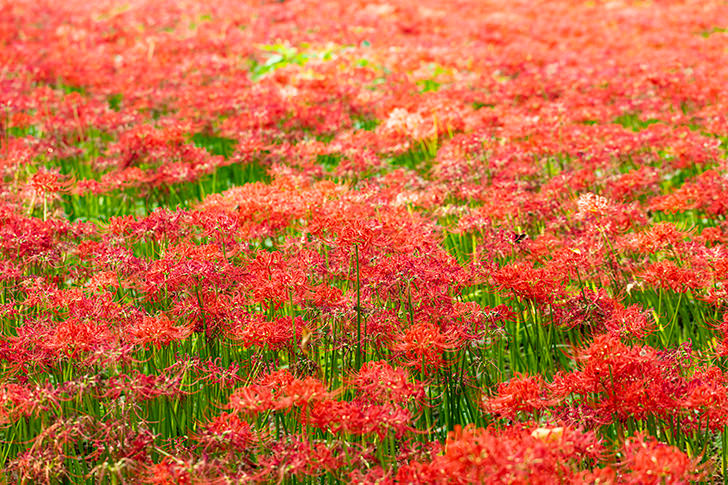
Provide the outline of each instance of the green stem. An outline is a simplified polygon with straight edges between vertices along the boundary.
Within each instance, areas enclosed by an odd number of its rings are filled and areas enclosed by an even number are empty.
[[[361,296],[360,287],[361,289],[360,275],[359,258],[358,245],[354,245],[356,272],[356,296],[357,300],[356,309],[357,339],[357,349],[356,366],[357,370],[361,368],[362,362],[362,346],[361,323],[362,318],[361,311]]]

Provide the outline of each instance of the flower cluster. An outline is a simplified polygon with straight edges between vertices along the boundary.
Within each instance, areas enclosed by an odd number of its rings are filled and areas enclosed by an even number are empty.
[[[546,2],[399,0],[388,3],[301,0],[294,2],[167,0],[104,1],[0,0],[0,348],[0,483],[562,483],[684,483],[728,477],[728,197],[728,122],[726,2],[717,0]]]

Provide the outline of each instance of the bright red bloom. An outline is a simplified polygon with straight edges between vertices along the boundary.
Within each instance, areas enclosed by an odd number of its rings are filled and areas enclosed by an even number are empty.
[[[704,471],[697,460],[692,459],[686,454],[674,447],[659,442],[652,437],[639,434],[627,440],[624,446],[624,456],[621,462],[625,470],[622,475],[620,482],[628,484],[653,484],[678,483],[688,483],[705,477]]]
[[[579,396],[583,407],[600,423],[609,423],[617,420],[644,419],[651,416],[665,418],[682,410],[682,403],[690,383],[683,370],[690,366],[691,352],[688,344],[669,351],[661,351],[645,345],[626,345],[613,336],[602,335],[596,337],[588,347],[578,350],[574,357],[579,367],[571,372],[558,372],[549,386],[551,397],[558,400]]]
[[[510,419],[515,419],[519,413],[529,414],[536,413],[548,408],[552,404],[548,398],[544,381],[540,375],[531,376],[523,375],[518,375],[506,382],[499,384],[496,396],[482,401],[482,406],[485,411]]]
[[[356,375],[351,378],[350,382],[359,392],[363,400],[379,404],[392,403],[402,405],[412,400],[420,402],[425,398],[423,383],[413,382],[407,371],[401,368],[396,369],[384,361],[369,361],[364,364]]]
[[[258,457],[258,466],[260,471],[253,476],[257,480],[264,480],[269,481],[274,480],[281,481],[288,476],[317,476],[327,471],[333,472],[340,468],[344,463],[343,453],[339,450],[322,442],[311,443],[309,439],[295,434],[273,443],[270,453]]]
[[[418,323],[407,329],[397,342],[393,343],[392,350],[398,353],[404,365],[411,367],[421,372],[426,373],[448,366],[451,362],[447,360],[444,353],[456,348],[456,343],[452,336],[443,334],[433,323]]]
[[[280,370],[264,376],[256,383],[235,390],[229,399],[228,408],[237,412],[248,413],[257,413],[269,410],[289,410],[294,407],[305,408],[315,402],[329,399],[334,395],[327,390],[323,383],[317,379],[310,377],[303,379],[297,379],[287,370]]]
[[[342,401],[326,400],[315,403],[310,410],[310,414],[306,417],[306,421],[321,429],[336,433],[363,435],[374,434],[381,440],[391,431],[399,438],[406,432],[412,430],[411,423],[413,416],[409,410],[393,404],[375,404],[364,401]]]
[[[665,260],[650,264],[638,273],[638,277],[643,280],[646,285],[663,289],[678,293],[684,293],[689,290],[693,290],[702,287],[704,283],[702,276],[693,269],[679,266],[671,261]]]
[[[558,299],[564,292],[563,286],[567,276],[557,268],[535,268],[527,263],[517,263],[505,266],[496,271],[492,276],[500,288],[511,291],[516,296],[542,304],[548,304]]]
[[[246,347],[250,347],[254,346],[262,349],[275,350],[290,348],[294,348],[300,346],[304,335],[309,334],[310,331],[301,317],[290,318],[288,317],[280,318],[270,321],[264,319],[258,314],[258,318],[254,317],[249,320],[244,328],[236,331],[235,337]]]
[[[449,433],[445,446],[445,453],[424,464],[412,463],[401,468],[397,475],[397,482],[402,483],[523,483],[545,484],[562,482],[568,480],[579,483],[581,474],[580,463],[585,459],[599,459],[603,452],[602,446],[593,434],[579,432],[567,427],[558,427],[549,429],[516,427],[500,432],[490,429],[475,428],[470,425],[464,427],[456,426],[455,430]]]
[[[229,450],[238,453],[246,452],[253,445],[259,440],[254,431],[248,423],[242,420],[235,413],[224,413],[213,418],[206,424],[202,428],[194,438],[206,451]]]
[[[165,458],[162,462],[147,466],[144,472],[143,477],[144,483],[151,485],[175,485],[192,484],[194,481],[189,464],[181,463],[176,459]]]
[[[147,346],[146,345],[150,344],[158,349],[172,342],[181,341],[188,337],[192,333],[192,329],[188,326],[182,325],[175,325],[173,321],[165,315],[154,317],[144,316],[132,326],[128,330],[134,343]]]

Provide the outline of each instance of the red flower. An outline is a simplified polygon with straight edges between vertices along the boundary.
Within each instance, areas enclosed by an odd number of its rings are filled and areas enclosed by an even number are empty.
[[[392,430],[399,439],[405,432],[412,430],[411,424],[412,416],[409,410],[393,404],[387,404],[379,405],[364,401],[342,401],[327,400],[314,403],[306,420],[316,427],[334,433],[355,434],[359,435],[374,434],[381,440]]]
[[[458,484],[485,483],[551,484],[572,481],[579,484],[581,475],[580,464],[586,459],[600,459],[604,450],[594,434],[580,432],[567,427],[558,427],[549,429],[514,426],[501,432],[491,429],[476,428],[470,425],[463,427],[458,426],[448,434],[444,454],[436,457],[429,463],[411,463],[401,468],[397,475],[397,483],[454,483]]]
[[[392,350],[397,353],[405,366],[412,367],[420,372],[427,373],[443,368],[451,364],[443,354],[447,351],[455,349],[456,345],[451,335],[442,334],[434,324],[426,322],[416,323],[405,331],[403,335],[392,346]]]
[[[175,325],[173,321],[168,317],[164,315],[154,317],[144,316],[127,329],[134,343],[146,346],[150,344],[158,349],[173,342],[183,340],[192,334],[192,330],[189,326],[181,325]]]
[[[420,403],[425,397],[423,383],[412,382],[408,372],[404,369],[395,369],[385,361],[370,361],[363,364],[358,373],[350,379],[350,383],[357,389],[363,400],[379,404],[392,403],[403,405],[412,400]]]
[[[242,388],[236,389],[230,397],[227,407],[237,412],[248,413],[257,413],[269,410],[289,410],[294,407],[298,407],[304,409],[314,402],[330,399],[333,395],[320,381],[314,378],[297,379],[287,370],[280,370],[264,376],[256,383]]]
[[[43,197],[49,194],[61,193],[69,190],[71,183],[66,176],[61,175],[57,170],[53,171],[42,168],[30,177],[29,186],[36,191],[36,193]]]
[[[534,268],[531,264],[523,262],[510,264],[499,269],[493,274],[493,278],[500,288],[511,291],[515,296],[531,300],[538,304],[547,304],[559,299],[564,294],[564,284],[568,277],[560,269],[547,267],[543,268]]]
[[[664,260],[650,264],[636,275],[638,278],[642,279],[647,286],[661,288],[678,293],[685,293],[686,291],[701,288],[705,282],[702,274],[693,269],[679,266],[673,262],[668,260]]]
[[[532,414],[547,408],[552,404],[548,398],[544,381],[540,375],[530,376],[518,374],[508,382],[500,383],[495,397],[483,400],[482,406],[485,411],[510,419],[515,419],[519,413]]]
[[[620,482],[628,484],[645,484],[686,483],[698,480],[705,477],[704,468],[700,466],[698,460],[694,460],[677,448],[658,442],[652,437],[639,434],[625,441],[622,463],[624,469]]]
[[[224,413],[212,418],[208,423],[202,426],[202,430],[193,438],[207,451],[230,450],[239,453],[245,452],[259,440],[254,431],[248,423],[242,420],[234,413]]]

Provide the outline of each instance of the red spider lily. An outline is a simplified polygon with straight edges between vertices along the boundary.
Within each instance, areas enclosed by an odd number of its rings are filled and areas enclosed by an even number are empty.
[[[419,403],[424,401],[425,396],[423,384],[416,382],[411,382],[411,378],[406,370],[401,368],[396,369],[384,361],[370,361],[363,364],[357,374],[351,377],[350,382],[358,391],[363,401],[380,404],[391,403],[402,405],[412,400]]]
[[[550,386],[552,398],[561,399],[571,393],[582,396],[589,403],[586,405],[605,418],[613,417],[620,420],[633,419],[641,419],[648,416],[666,416],[680,408],[680,401],[684,394],[687,382],[679,373],[679,365],[672,356],[661,355],[654,349],[647,346],[627,346],[614,337],[606,335],[596,336],[588,348],[580,350],[575,357],[580,366],[578,370],[568,373],[559,372]]]
[[[85,423],[83,432],[88,440],[92,442],[95,449],[89,456],[83,457],[89,460],[98,459],[103,456],[107,456],[118,464],[128,463],[132,469],[139,464],[151,462],[149,454],[154,444],[155,436],[145,423],[135,429],[130,426],[127,418],[119,420],[118,419]]]
[[[154,399],[161,397],[177,397],[185,395],[189,392],[185,387],[183,380],[185,370],[178,370],[174,368],[170,368],[157,375],[147,375],[137,371],[129,375],[124,374],[110,377],[105,383],[104,388],[101,392],[102,397],[116,401],[123,395],[136,401],[142,401]]]
[[[620,306],[616,308],[605,322],[605,326],[608,332],[613,335],[624,336],[629,336],[638,339],[643,339],[655,331],[656,324],[652,315],[637,305],[631,305],[627,307]]]
[[[31,416],[37,416],[57,407],[61,396],[57,390],[51,387],[45,387],[24,385],[8,383],[0,387],[0,423],[5,424],[14,422],[18,419]]]
[[[274,235],[291,224],[296,219],[304,215],[307,208],[323,191],[321,186],[307,187],[288,187],[288,182],[284,177],[273,181],[271,185],[255,183],[233,188],[222,194],[214,194],[209,197],[198,206],[198,210],[208,214],[218,211],[224,213],[230,213],[238,227],[238,233],[245,239],[261,238]]]
[[[363,435],[374,434],[381,440],[391,431],[399,438],[406,432],[411,431],[412,414],[409,410],[389,403],[381,405],[363,401],[345,401],[324,400],[313,403],[306,417],[306,422],[320,429],[336,433]]]
[[[333,395],[326,388],[322,382],[317,379],[310,377],[303,379],[293,379],[276,397],[275,409],[286,409],[294,407],[300,407],[304,409],[311,403],[326,399]]]
[[[274,350],[287,349],[294,349],[301,345],[304,336],[310,333],[311,331],[301,317],[290,318],[286,317],[271,321],[267,321],[262,318],[250,318],[245,327],[235,331],[236,338],[240,341],[243,346],[248,347],[256,346],[262,349]]]
[[[397,476],[397,483],[438,483],[442,482],[455,483],[552,483],[570,479],[579,484],[581,472],[578,467],[583,459],[600,459],[603,448],[593,434],[576,431],[570,428],[534,429],[516,427],[500,433],[490,429],[475,428],[469,425],[463,428],[459,426],[449,434],[445,446],[445,453],[424,464],[412,463],[399,469]]]
[[[231,335],[238,331],[236,325],[248,319],[247,314],[234,310],[247,302],[243,296],[235,293],[231,295],[204,288],[195,288],[189,296],[179,295],[172,312],[179,318],[190,322],[194,331],[204,333],[208,339],[216,338],[223,334]]]
[[[594,291],[586,288],[581,293],[570,298],[563,303],[551,306],[555,322],[559,325],[569,328],[579,327],[588,328],[595,334],[606,332],[615,336],[628,336],[641,339],[653,332],[657,328],[653,317],[637,305],[632,305],[625,307],[616,300],[609,297],[604,290]]]
[[[375,311],[370,315],[367,316],[366,325],[366,335],[361,336],[374,344],[384,347],[390,347],[393,343],[400,335],[400,328],[401,324],[400,319],[396,312],[392,310],[384,311]],[[349,314],[354,330],[355,328],[355,314]]]
[[[9,261],[0,261],[0,281],[4,282],[6,281],[11,282],[14,280],[20,280],[23,276],[22,272],[19,267],[15,264]]]
[[[675,212],[693,209],[701,209],[712,215],[724,214],[728,208],[725,198],[721,196],[726,190],[726,182],[720,173],[714,170],[707,170],[695,178],[685,183],[677,190],[667,195],[655,197],[650,205],[650,209]]]
[[[728,387],[728,376],[716,367],[709,367],[704,369],[700,368],[692,375],[681,403],[679,412],[686,414],[685,429],[710,429],[714,431],[721,431],[728,423]]]
[[[36,449],[31,449],[21,453],[7,465],[6,472],[9,477],[15,479],[19,483],[27,482],[44,483],[52,483],[53,480],[57,480],[67,476],[68,473],[64,465],[64,456],[56,451],[47,447]]]
[[[639,278],[644,281],[646,285],[653,287],[661,288],[678,293],[683,293],[689,290],[694,290],[700,288],[704,285],[704,280],[703,275],[692,269],[678,266],[673,261],[664,260],[650,264],[636,275]]]
[[[721,357],[728,356],[728,313],[723,314],[723,320],[715,326],[715,327],[721,338],[717,344],[715,350],[717,355]]]
[[[631,250],[636,252],[648,254],[671,248],[681,248],[683,241],[691,234],[677,229],[673,223],[661,222],[653,225],[645,231],[635,234],[629,234],[619,244],[620,247]]]
[[[130,326],[127,330],[131,336],[134,343],[145,346],[151,345],[158,349],[173,342],[181,341],[188,337],[192,332],[191,328],[187,326],[177,326],[168,316],[163,315],[155,317],[145,316],[140,320]]]
[[[412,313],[415,321],[430,321],[439,325],[442,333],[450,335],[453,341],[458,343],[467,341],[481,343],[486,345],[501,337],[503,333],[503,326],[506,320],[511,320],[516,317],[506,305],[499,305],[493,308],[487,307],[482,308],[474,302],[465,303],[456,301],[449,301],[444,297],[434,304],[424,303]]]
[[[623,174],[616,180],[608,184],[608,190],[612,198],[617,201],[630,199],[643,194],[653,194],[659,190],[659,175],[656,169],[648,166],[644,166]]]
[[[44,197],[49,194],[54,194],[67,191],[69,188],[72,182],[64,179],[66,178],[56,171],[51,171],[44,169],[42,169],[31,176],[29,183],[30,187],[41,197]]]
[[[160,242],[171,242],[180,240],[192,232],[190,225],[196,214],[182,210],[172,211],[165,208],[158,208],[142,219],[131,216],[117,217],[110,217],[107,230],[108,234],[124,238],[127,243],[139,240],[154,240]]]
[[[230,397],[227,407],[237,412],[255,414],[269,410],[289,410],[294,407],[305,409],[314,402],[330,399],[333,395],[320,381],[314,378],[296,379],[287,369],[274,372],[263,377],[256,383],[242,388],[236,389]]]
[[[324,310],[334,312],[350,306],[351,302],[351,297],[345,296],[341,289],[325,285],[318,285],[308,290],[304,298],[313,309]]]
[[[719,243],[727,243],[725,232],[721,228],[717,227],[707,227],[702,230],[699,236],[696,237],[695,240],[709,247],[714,244]]]
[[[117,338],[107,326],[88,321],[80,321],[75,318],[70,318],[49,330],[46,338],[38,342],[39,347],[53,355],[66,357],[70,359],[113,346]]]
[[[30,263],[44,261],[48,263],[54,263],[59,260],[62,249],[68,246],[68,240],[96,233],[95,229],[90,225],[78,222],[72,224],[60,219],[51,219],[44,221],[40,219],[20,215],[18,210],[0,204],[0,249],[7,259],[16,261],[24,266]]]
[[[452,335],[443,334],[434,324],[423,322],[416,323],[405,331],[392,346],[392,350],[399,355],[403,364],[425,374],[441,369],[451,364],[443,353],[456,349],[457,344]]]
[[[197,0],[116,2],[0,0],[0,375],[0,419],[7,434],[0,461],[7,482],[105,481],[167,483],[219,483],[347,480],[368,483],[595,483],[706,480],[676,451],[639,435],[624,442],[623,431],[648,428],[688,448],[713,450],[726,422],[726,377],[721,369],[728,345],[728,330],[720,323],[712,336],[703,326],[712,311],[724,312],[728,294],[726,163],[721,142],[728,135],[725,36],[715,19],[728,18],[728,5],[718,0],[652,2],[649,9],[631,2],[482,2],[478,0],[374,3],[341,1],[315,2],[216,2],[211,6]],[[429,422],[434,433],[478,418],[478,408],[443,371],[456,357],[475,395],[493,374],[468,370],[498,360],[507,373],[545,361],[514,359],[519,352],[578,345],[565,369],[533,370],[501,384],[485,406],[505,429],[456,428],[445,444],[424,441],[418,428]],[[525,305],[536,323],[553,324],[516,345],[505,328],[521,326],[510,309]],[[616,431],[619,444],[603,454],[597,439],[566,424]],[[174,423],[150,423],[143,412],[167,408],[175,408]],[[557,422],[509,426],[521,413],[556,418]],[[313,368],[345,387],[331,391],[321,380],[295,376]],[[655,335],[654,313],[675,312],[675,322]],[[192,348],[207,358],[190,360],[159,347],[175,342],[175,349]],[[439,405],[413,420],[424,400],[423,384]],[[169,358],[179,361],[168,369],[152,370]],[[208,417],[222,399],[224,415]]]
[[[93,419],[86,417],[84,418],[59,418],[45,426],[38,435],[33,437],[31,446],[10,461],[6,469],[9,477],[21,482],[51,483],[69,477],[69,471],[65,462],[74,447],[80,439],[85,438],[93,425]]]
[[[93,241],[86,240],[79,243],[76,249],[76,253],[79,258],[92,262],[97,270],[105,270],[112,271],[119,276],[130,275],[143,271],[146,267],[146,262],[140,258],[135,257],[132,251],[124,247],[120,247]]]
[[[652,437],[640,434],[628,439],[625,443],[622,464],[625,470],[620,478],[620,483],[640,484],[686,483],[705,478],[705,466],[701,467],[697,461],[676,448],[659,442]]]
[[[200,378],[224,388],[231,388],[240,382],[245,379],[241,374],[240,365],[236,362],[231,363],[227,368],[220,366],[219,357],[213,361],[209,360],[195,363],[195,368],[199,373]]]
[[[274,480],[281,481],[288,476],[318,476],[327,471],[333,472],[339,469],[344,463],[344,458],[334,446],[329,446],[325,443],[312,443],[304,437],[292,434],[285,439],[273,443],[270,453],[260,456],[258,463],[260,471],[252,477],[257,481],[263,480],[270,481]]]
[[[555,323],[566,328],[572,328],[577,327],[590,329],[597,333],[604,329],[606,322],[611,316],[620,306],[618,302],[608,296],[604,290],[593,291],[589,289],[585,289],[579,293],[569,298],[562,304],[558,304],[552,306]]]
[[[365,471],[355,470],[348,477],[350,483],[360,485],[370,484],[374,483],[380,485],[394,485],[395,481],[392,477],[390,472],[385,471],[381,466],[375,466]]]
[[[186,244],[175,246],[174,251],[169,251],[163,258],[152,262],[143,276],[143,290],[149,300],[158,300],[165,292],[174,294],[193,295],[197,298],[197,291],[204,296],[213,289],[222,290],[235,285],[238,280],[242,278],[242,270],[222,261],[223,255],[219,248],[213,245],[209,245],[201,247]]]
[[[431,461],[436,457],[444,454],[444,444],[439,441],[430,441],[428,442],[416,441],[409,439],[404,439],[401,444],[397,457],[398,463],[411,463],[417,461]]]
[[[506,265],[492,274],[497,284],[503,289],[509,290],[519,297],[531,300],[538,304],[547,304],[556,300],[564,293],[563,286],[567,276],[559,270],[551,267],[541,268],[534,268],[525,263]]]
[[[548,409],[553,403],[548,399],[546,385],[541,376],[518,375],[506,382],[499,384],[496,396],[484,400],[481,404],[485,411],[513,420],[521,413],[529,415]]]
[[[151,485],[160,485],[189,484],[194,483],[195,479],[191,471],[192,465],[185,463],[178,459],[166,458],[159,463],[147,466],[142,475],[145,483]]]
[[[251,412],[256,413],[274,408],[275,398],[276,394],[282,392],[286,385],[294,380],[293,374],[286,370],[281,370],[269,374],[260,379],[259,383],[253,384],[236,390],[230,397],[228,407],[236,411]]]
[[[258,442],[258,437],[248,423],[240,419],[236,414],[230,413],[225,413],[216,416],[203,426],[194,438],[206,451],[228,450],[237,453],[241,453],[245,452]]]

